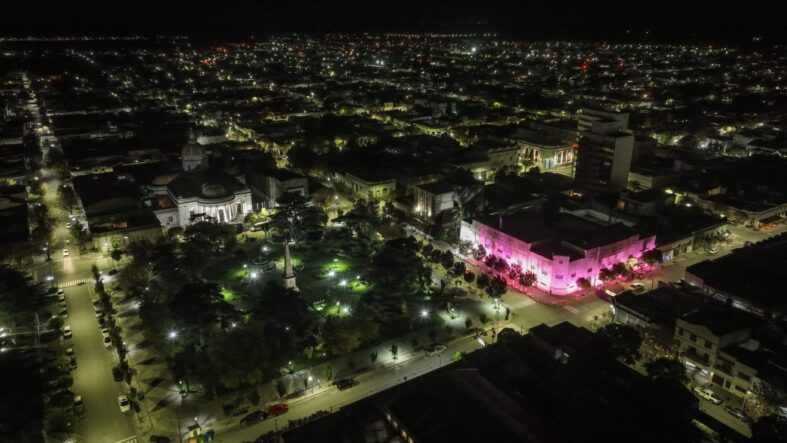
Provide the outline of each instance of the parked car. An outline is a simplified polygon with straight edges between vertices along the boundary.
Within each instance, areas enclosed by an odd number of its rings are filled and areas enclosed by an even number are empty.
[[[81,395],[76,395],[74,398],[74,403],[73,407],[75,413],[80,414],[84,413],[84,403]]]
[[[68,357],[73,356],[74,354],[73,348],[69,347],[70,348],[67,348],[65,352]]]
[[[65,325],[63,328],[63,336],[65,339],[69,339],[72,338],[72,333],[71,329],[69,325]]]
[[[747,423],[751,423],[752,419],[748,416],[740,409],[730,406],[723,408],[728,414],[743,422]]]
[[[288,412],[289,408],[288,404],[282,403],[278,403],[280,404],[275,404],[269,407],[267,411],[267,417],[275,417],[283,414]]]
[[[718,405],[722,403],[722,399],[717,396],[711,389],[703,387],[697,386],[693,390],[699,397],[703,399],[711,402]]]
[[[121,412],[127,412],[130,410],[131,406],[129,401],[126,395],[122,395],[118,397],[118,401]]]
[[[170,443],[170,438],[165,436],[152,435],[150,438],[150,442],[153,443]]]
[[[637,282],[631,284],[631,290],[637,293],[641,292],[645,290],[645,285],[641,283]]]
[[[425,353],[430,356],[435,356],[446,351],[447,349],[446,345],[440,344],[434,344],[430,345],[425,348]]]
[[[96,318],[100,318],[104,317],[104,312],[100,310],[96,310],[98,311],[95,311],[95,316]]]
[[[717,249],[713,248],[712,248],[708,250],[708,253],[712,255],[716,254],[718,251]]]
[[[110,348],[112,346],[112,342],[111,338],[108,334],[104,334],[103,337],[103,343],[106,348]]]
[[[342,379],[338,380],[334,383],[338,390],[342,391],[343,390],[349,389],[353,387],[358,385],[359,383],[358,381],[352,378],[344,378],[346,379]]]
[[[267,417],[267,414],[259,410],[257,410],[243,417],[240,421],[241,427],[247,427],[262,421]]]

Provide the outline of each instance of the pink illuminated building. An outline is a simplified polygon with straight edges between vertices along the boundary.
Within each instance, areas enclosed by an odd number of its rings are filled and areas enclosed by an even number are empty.
[[[520,264],[523,272],[533,272],[537,277],[536,287],[554,294],[563,295],[578,291],[577,280],[585,277],[594,286],[602,284],[598,277],[600,268],[610,268],[617,263],[627,263],[633,258],[639,258],[644,251],[655,248],[655,236],[643,237],[622,224],[600,225],[566,213],[555,214],[550,216],[537,212],[522,212],[501,217],[495,216],[461,222],[460,240],[472,242],[475,248],[481,244],[487,253],[503,259],[510,265]]]

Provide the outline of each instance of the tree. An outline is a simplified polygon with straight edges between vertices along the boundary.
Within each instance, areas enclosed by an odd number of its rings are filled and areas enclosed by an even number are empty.
[[[537,277],[535,273],[527,271],[519,278],[519,284],[526,289],[534,285],[537,281]]]
[[[451,273],[456,276],[460,276],[466,273],[466,265],[463,261],[459,261],[457,262],[456,262],[451,270]]]
[[[476,281],[478,288],[483,290],[488,286],[490,282],[490,278],[487,274],[483,273],[481,273],[478,277]]]
[[[651,249],[644,252],[642,256],[642,260],[646,263],[652,266],[663,263],[663,252],[658,249]]]
[[[462,256],[466,256],[472,253],[473,251],[473,243],[469,241],[465,240],[463,240],[459,242],[459,249],[458,247],[459,252]]]
[[[110,254],[111,257],[113,261],[113,269],[115,268],[115,264],[116,262],[121,260],[123,255],[122,251],[118,249],[113,249]]]
[[[752,392],[756,397],[770,413],[776,413],[781,408],[787,406],[787,395],[783,390],[778,388],[767,382],[761,380],[753,385]]]
[[[233,388],[243,385],[253,385],[261,381],[270,361],[270,351],[260,333],[260,325],[249,324],[212,335],[208,342],[207,355],[220,383],[227,388]]]
[[[394,344],[393,343],[389,349],[390,352],[394,361],[395,363],[398,355],[398,346]]]
[[[370,355],[370,361],[373,365],[375,363],[378,357],[378,355],[377,351],[371,351],[369,357]]]
[[[486,254],[486,251],[483,245],[479,245],[473,250],[472,255],[473,253],[473,258],[477,261],[481,261],[485,258]]]
[[[321,330],[320,336],[328,353],[335,356],[344,355],[358,348],[362,342],[363,331],[356,327],[353,323],[352,319],[348,317],[336,317],[334,316],[327,319]]]
[[[761,417],[751,426],[752,440],[753,443],[783,443],[787,442],[787,419],[779,415],[775,414]]]
[[[599,271],[599,279],[605,283],[611,281],[615,279],[615,273],[611,270],[607,268],[601,268]]]
[[[626,364],[633,364],[640,358],[640,347],[642,343],[642,338],[638,330],[628,325],[613,323],[600,328],[599,332],[606,340],[611,350],[616,357],[621,358]]]
[[[463,275],[464,280],[468,283],[468,284],[473,282],[475,279],[475,274],[471,271],[467,270]]]
[[[686,368],[683,363],[676,359],[663,357],[652,361],[647,362],[645,365],[645,369],[649,377],[653,379],[659,379],[672,380],[682,384],[685,384],[688,380],[686,373]]]
[[[620,263],[615,263],[612,267],[611,271],[617,276],[620,277],[628,275],[630,272],[629,268],[627,267],[625,263],[619,262]]]
[[[584,291],[586,291],[592,287],[592,285],[589,279],[582,277],[578,279],[577,279],[576,283],[578,287],[582,289]]]
[[[36,311],[45,305],[46,299],[42,285],[40,283],[36,284],[31,283],[26,274],[14,269],[7,265],[0,265],[0,312],[15,317],[21,323],[29,322],[33,317]]]
[[[431,271],[417,253],[419,244],[412,238],[400,238],[386,241],[378,253],[373,257],[368,275],[370,280],[379,288],[383,288],[392,295],[407,298],[422,293],[430,281]]]
[[[489,285],[485,289],[488,295],[496,301],[500,299],[502,295],[506,292],[507,288],[507,284],[505,280],[499,277],[495,277],[490,281]]]

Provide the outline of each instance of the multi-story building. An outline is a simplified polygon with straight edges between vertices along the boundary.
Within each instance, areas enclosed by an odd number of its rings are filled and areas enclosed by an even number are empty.
[[[756,391],[757,384],[765,383],[777,389],[784,389],[787,374],[784,345],[777,340],[776,344],[758,339],[757,332],[762,323],[754,316],[719,303],[711,303],[698,310],[677,318],[675,329],[675,343],[682,358],[687,366],[696,368],[712,382],[732,394],[744,398]]]
[[[361,199],[378,201],[391,199],[396,191],[396,180],[383,174],[377,174],[371,171],[355,171],[351,172],[335,173],[334,178],[335,182],[345,187],[354,196]]]
[[[462,221],[459,239],[484,248],[487,254],[494,255],[511,265],[516,264],[521,265],[523,271],[536,273],[537,287],[554,294],[569,294],[580,289],[577,284],[578,278],[585,278],[594,285],[600,283],[598,276],[600,268],[609,268],[618,263],[626,263],[633,258],[639,258],[643,252],[654,247],[655,236],[643,237],[621,224],[602,225],[565,213],[548,215],[533,210],[507,216],[498,216]],[[516,288],[517,282],[511,282]]]
[[[634,135],[627,131],[628,114],[592,110],[586,109],[580,114],[578,126],[579,134],[575,179],[579,186],[590,189],[615,190],[623,189],[627,186],[634,144]]]

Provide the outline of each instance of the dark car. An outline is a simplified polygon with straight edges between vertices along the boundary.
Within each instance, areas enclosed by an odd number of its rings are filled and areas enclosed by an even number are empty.
[[[267,417],[267,414],[262,411],[258,410],[247,415],[240,420],[240,425],[243,427],[247,427],[262,421]]]
[[[743,422],[747,423],[751,423],[751,418],[746,415],[743,411],[737,408],[728,406],[724,408],[725,412]]]
[[[154,435],[150,437],[150,442],[153,443],[170,443],[170,438],[165,436],[160,436]]]
[[[358,385],[360,383],[356,380],[351,378],[344,378],[346,379],[341,379],[335,382],[335,386],[336,386],[338,390],[344,390],[349,389]]]

